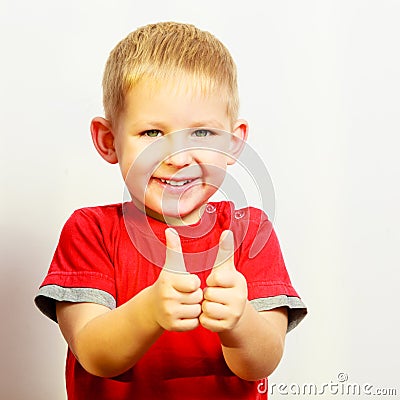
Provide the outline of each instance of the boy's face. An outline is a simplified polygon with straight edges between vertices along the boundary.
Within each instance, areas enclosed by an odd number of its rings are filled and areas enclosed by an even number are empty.
[[[195,89],[190,89],[190,82],[172,81],[159,86],[149,85],[141,81],[125,98],[125,109],[118,120],[117,126],[113,132],[115,153],[123,176],[133,200],[140,207],[145,206],[147,214],[175,225],[196,223],[200,218],[201,208],[218,189],[224,178],[227,165],[234,163],[234,159],[223,152],[235,153],[230,149],[246,138],[247,132],[247,122],[238,120],[232,127],[232,122],[227,114],[226,105],[216,93],[204,95]]]

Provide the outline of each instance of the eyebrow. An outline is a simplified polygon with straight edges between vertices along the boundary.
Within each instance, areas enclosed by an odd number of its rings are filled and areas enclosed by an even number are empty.
[[[217,128],[222,130],[224,128],[222,124],[217,120],[209,120],[205,121],[200,121],[192,123],[190,127],[188,128],[203,127],[210,127]]]
[[[224,126],[217,120],[212,120],[196,121],[191,123],[190,125],[183,128],[181,129],[196,128],[202,127],[207,128],[214,128],[222,130],[224,130]],[[147,121],[145,120],[144,120],[136,122],[132,127],[145,125],[153,127],[158,129],[167,130],[167,128],[166,124],[160,121],[152,120]]]

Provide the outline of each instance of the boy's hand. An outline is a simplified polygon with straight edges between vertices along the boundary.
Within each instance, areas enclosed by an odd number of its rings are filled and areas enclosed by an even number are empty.
[[[208,287],[204,291],[204,299],[202,305],[202,313],[199,319],[202,326],[214,332],[222,332],[233,329],[238,323],[244,311],[248,295],[246,278],[236,270],[234,263],[234,243],[232,231],[224,231],[221,235],[218,253],[214,267],[206,282]]]
[[[189,274],[186,270],[179,236],[175,230],[169,228],[165,231],[167,247],[165,265],[157,280],[152,286],[153,296],[153,311],[156,322],[164,329],[171,331],[187,331],[196,328],[199,324],[199,317],[201,313],[201,303],[203,299],[203,293],[200,287],[200,280],[195,274]]]

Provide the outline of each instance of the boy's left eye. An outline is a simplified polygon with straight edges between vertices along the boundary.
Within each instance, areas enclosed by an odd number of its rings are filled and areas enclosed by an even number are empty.
[[[210,130],[204,129],[196,129],[192,134],[193,136],[198,137],[206,137],[212,135],[212,132]]]

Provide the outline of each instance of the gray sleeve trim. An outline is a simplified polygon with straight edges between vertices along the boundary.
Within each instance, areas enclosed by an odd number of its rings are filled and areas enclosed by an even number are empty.
[[[100,304],[112,309],[116,308],[116,302],[113,296],[103,290],[88,288],[68,288],[55,285],[47,285],[40,288],[38,293],[35,299],[35,303],[37,306],[43,313],[57,323],[56,310],[56,301],[63,301],[76,303],[85,302]]]
[[[271,310],[275,308],[282,307],[288,307],[288,325],[287,332],[291,331],[294,328],[303,320],[307,313],[307,309],[305,305],[300,298],[296,297],[291,297],[284,295],[277,296],[265,298],[259,298],[251,300],[250,302],[257,311],[266,311]]]

